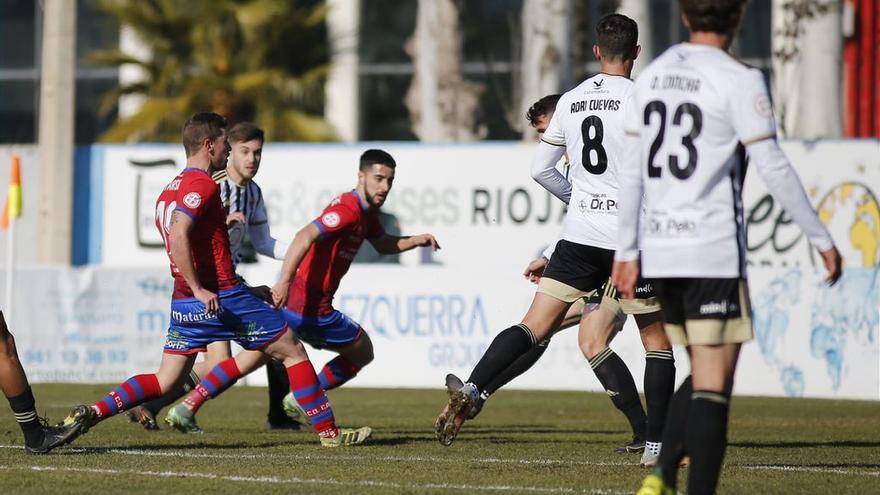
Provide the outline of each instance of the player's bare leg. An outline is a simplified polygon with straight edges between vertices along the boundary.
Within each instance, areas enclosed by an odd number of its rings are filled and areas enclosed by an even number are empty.
[[[588,317],[582,321],[578,336],[580,349],[590,364],[593,371],[616,408],[622,412],[629,422],[632,433],[632,442],[616,450],[621,453],[642,451],[644,447],[647,418],[635,384],[629,369],[619,356],[608,346],[621,329],[626,316],[607,307],[601,306]]]
[[[14,338],[9,331],[2,311],[0,311],[0,388],[7,399],[24,436],[26,452],[34,454],[44,454],[57,447],[66,443],[72,439],[73,432],[65,431],[47,426],[45,420],[37,415],[34,398],[24,370],[19,360]]]
[[[562,301],[546,294],[538,292],[521,323],[507,328],[497,335],[472,372],[467,382],[459,387],[460,379],[450,373],[446,379],[449,400],[435,422],[435,432],[440,443],[446,446],[451,445],[482,389],[494,378],[542,340],[550,336],[563,320],[571,303]]]
[[[644,389],[647,412],[647,421],[645,449],[639,465],[643,467],[652,467],[656,465],[661,450],[663,431],[669,407],[675,389],[675,365],[672,347],[664,330],[661,311],[653,313],[634,315],[637,324],[640,330],[640,335],[646,354],[646,363],[644,377]]]

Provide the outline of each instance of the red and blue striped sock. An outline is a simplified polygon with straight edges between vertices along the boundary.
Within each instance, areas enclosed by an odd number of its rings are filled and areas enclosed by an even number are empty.
[[[144,374],[133,376],[124,382],[93,406],[98,412],[98,418],[103,419],[111,417],[130,408],[138,405],[162,395],[161,387],[155,374]]]
[[[338,356],[326,364],[318,375],[320,385],[326,392],[342,385],[357,375],[361,368],[355,365],[342,356]]]
[[[306,360],[286,368],[291,386],[291,392],[299,405],[306,412],[311,424],[321,437],[328,438],[336,437],[338,433],[332,408],[320,383],[310,361]]]
[[[228,358],[217,365],[191,390],[182,403],[195,414],[207,399],[213,398],[220,394],[234,384],[241,377],[241,373],[234,359],[235,358]]]

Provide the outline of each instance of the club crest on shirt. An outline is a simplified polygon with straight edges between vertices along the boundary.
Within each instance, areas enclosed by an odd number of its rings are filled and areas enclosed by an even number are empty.
[[[329,212],[322,216],[321,220],[324,225],[331,228],[336,227],[340,222],[340,217],[337,213],[333,212]]]
[[[183,201],[186,206],[192,209],[197,208],[201,203],[202,199],[200,195],[196,192],[190,192],[184,196]]]

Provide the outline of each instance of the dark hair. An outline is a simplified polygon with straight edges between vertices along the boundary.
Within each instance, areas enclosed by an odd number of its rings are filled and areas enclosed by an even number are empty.
[[[182,139],[187,157],[195,155],[206,140],[213,140],[220,136],[223,129],[227,127],[227,120],[222,116],[218,114],[210,112],[201,112],[195,114],[187,120],[183,127],[182,134]]]
[[[691,31],[711,32],[725,34],[737,30],[748,0],[680,0],[680,7],[688,21]]]
[[[562,95],[560,94],[552,94],[543,97],[534,103],[532,105],[526,112],[526,118],[533,127],[537,125],[537,120],[543,116],[552,116],[555,110],[557,104]]]
[[[364,171],[375,164],[385,165],[393,169],[396,167],[396,162],[390,154],[382,150],[376,149],[368,149],[361,155],[360,159],[359,170]]]
[[[634,20],[621,14],[612,13],[603,17],[596,25],[596,44],[599,48],[603,56],[611,60],[633,60],[637,57],[638,34],[638,26]]]
[[[247,142],[257,139],[264,143],[264,131],[251,122],[239,122],[229,129],[228,136],[230,142]]]

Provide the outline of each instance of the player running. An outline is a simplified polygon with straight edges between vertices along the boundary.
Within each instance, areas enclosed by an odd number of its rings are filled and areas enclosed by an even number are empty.
[[[251,122],[241,122],[230,128],[228,136],[231,150],[227,167],[214,173],[212,177],[219,187],[220,200],[227,213],[226,222],[228,227],[232,260],[234,268],[241,262],[243,246],[247,235],[258,253],[282,261],[287,247],[272,237],[268,222],[268,216],[261,189],[253,179],[260,168],[265,133]],[[155,419],[161,409],[189,392],[214,366],[231,357],[230,343],[226,340],[209,344],[203,361],[196,363],[183,385],[168,394],[127,411],[131,420],[140,423],[146,430],[158,430],[158,425]],[[269,412],[266,425],[268,429],[300,429],[300,424],[290,419],[284,412],[282,401],[290,388],[286,370],[282,364],[275,360],[270,360],[266,367],[268,377],[269,401]],[[172,414],[167,420],[174,424],[177,420]],[[262,286],[263,290],[268,293],[268,287]]]
[[[318,386],[322,392],[338,387],[351,379],[374,358],[371,339],[357,322],[333,308],[332,301],[341,279],[345,275],[364,240],[368,240],[380,254],[396,254],[420,247],[432,247],[435,251],[440,248],[432,234],[399,237],[387,234],[379,223],[378,212],[390,192],[394,180],[396,163],[386,151],[371,149],[361,154],[357,188],[334,199],[317,218],[298,231],[287,250],[279,281],[271,290],[275,306],[283,309],[283,316],[296,336],[316,348],[330,350],[340,354],[325,365],[318,375]],[[234,362],[239,373],[232,379],[226,374],[212,372],[201,381],[223,385],[205,389],[197,388],[190,392],[184,401],[172,410],[186,425],[195,424],[194,415],[206,400],[215,397],[242,376],[261,366],[267,358],[252,351],[243,351],[227,362]],[[305,413],[302,402],[295,391],[284,399],[285,409],[305,424],[311,415]]]
[[[598,378],[621,410],[641,408],[640,400],[629,372],[622,360],[608,346],[619,310],[635,316],[646,350],[647,441],[641,464],[650,464],[659,452],[663,423],[674,383],[674,363],[670,344],[663,333],[659,309],[648,284],[641,286],[637,299],[619,301],[609,282],[616,239],[617,167],[624,154],[622,118],[632,86],[629,76],[639,49],[637,44],[638,28],[633,20],[619,14],[610,14],[597,24],[597,44],[594,51],[603,72],[585,81],[562,97],[541,142],[531,171],[535,180],[570,206],[565,219],[563,235],[544,272],[532,304],[522,322],[503,331],[496,337],[474,369],[467,383],[457,389],[451,386],[449,402],[435,423],[437,437],[444,446],[452,443],[468,411],[488,381],[555,330],[574,301],[599,293],[603,295],[602,306],[581,322],[579,343]],[[572,163],[571,184],[554,166],[566,151]]]
[[[688,494],[715,493],[725,450],[730,397],[740,346],[753,338],[746,272],[746,234],[741,193],[748,154],[771,193],[803,230],[820,253],[827,272],[827,283],[834,284],[841,275],[841,259],[826,228],[817,217],[797,177],[775,139],[776,125],[762,73],[735,60],[727,53],[745,9],[745,0],[681,0],[683,19],[690,32],[689,42],[672,46],[650,64],[635,82],[634,101],[626,115],[626,147],[642,151],[631,155],[621,167],[621,202],[619,238],[613,280],[625,297],[634,297],[639,273],[639,247],[643,275],[652,279],[664,310],[667,334],[673,343],[687,346],[693,375],[676,392],[670,408],[657,470],[646,478],[638,494],[674,494],[679,461],[685,452],[691,457]],[[645,226],[640,228],[641,208]]]
[[[647,417],[640,400],[630,400],[639,395],[631,375],[627,369],[625,374],[615,378],[615,383],[605,379],[602,384],[613,393],[609,395],[614,405],[628,418],[632,433],[632,440],[627,444],[614,450],[619,453],[635,452],[642,453],[645,447],[646,427]],[[467,414],[466,419],[472,420],[480,413],[485,403],[493,393],[532,367],[540,358],[549,346],[551,337],[547,337],[517,359],[489,382],[480,394]],[[526,113],[526,118],[541,137],[548,127],[562,95],[556,94],[543,97],[533,104]],[[602,300],[602,294],[597,294],[588,300],[581,298],[577,300],[570,306],[556,332],[578,325],[581,321],[598,308]],[[538,284],[556,246],[555,241],[536,259],[529,263],[523,274],[529,281]],[[598,349],[603,350],[623,327],[627,315],[618,311],[618,318],[610,322],[612,327],[603,332],[598,332],[584,345],[593,346],[603,346]],[[460,388],[462,384],[454,375],[450,375],[447,387],[454,389]],[[565,156],[564,176],[569,179],[570,163]],[[620,371],[619,367],[610,368],[611,373]],[[602,373],[603,380],[608,373]],[[625,402],[622,398],[630,398]]]
[[[17,422],[23,433],[25,445],[25,452],[33,454],[44,454],[59,446],[69,442],[75,431],[48,426],[45,419],[39,417],[36,411],[35,400],[24,370],[18,357],[14,338],[9,330],[2,311],[0,311],[0,388],[7,399]]]
[[[226,213],[222,206],[217,185],[211,178],[211,172],[225,168],[230,150],[224,117],[213,113],[197,113],[183,127],[183,142],[187,157],[187,167],[162,190],[156,205],[156,224],[165,243],[174,283],[171,307],[171,320],[158,373],[133,376],[92,406],[78,405],[63,422],[62,430],[72,438],[87,431],[99,422],[163,394],[181,383],[192,367],[197,353],[205,351],[208,344],[216,341],[233,340],[246,349],[258,351],[284,362],[294,394],[308,413],[323,446],[332,447],[362,443],[371,433],[371,428],[341,429],[336,426],[333,411],[302,345],[289,330],[281,315],[243,285],[234,272],[226,223]],[[211,374],[236,376],[239,372],[234,361],[225,361],[213,369]],[[218,384],[205,378],[195,389],[215,391]]]

